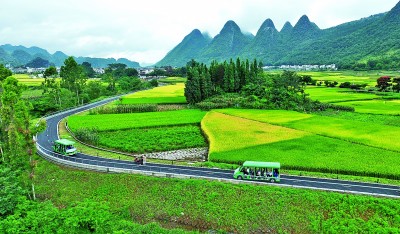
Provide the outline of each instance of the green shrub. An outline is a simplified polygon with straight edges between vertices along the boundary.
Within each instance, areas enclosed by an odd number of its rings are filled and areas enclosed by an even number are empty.
[[[111,107],[101,107],[95,108],[89,111],[89,114],[93,115],[98,114],[119,114],[132,113],[153,112],[157,111],[157,104],[119,104],[119,105]]]
[[[97,145],[99,141],[98,129],[94,127],[90,128],[81,128],[77,129],[74,133],[76,137],[77,138],[81,141],[85,142],[90,144]]]

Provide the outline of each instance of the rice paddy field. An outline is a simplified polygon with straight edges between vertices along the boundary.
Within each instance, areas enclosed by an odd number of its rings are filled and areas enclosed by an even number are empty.
[[[330,88],[319,86],[321,87],[315,86],[317,87],[310,86],[306,88],[306,93],[309,94],[310,98],[314,100],[317,100],[321,102],[325,102],[334,103],[350,101],[363,100],[372,100],[378,98],[379,98],[376,94],[356,92],[346,89],[335,87],[330,87]]]
[[[354,107],[356,112],[362,113],[379,114],[396,115],[400,115],[400,99],[396,100],[379,100],[357,101],[351,101],[340,103],[340,105],[349,106]]]
[[[157,87],[149,90],[140,91],[130,95],[124,96],[121,101],[121,104],[149,104],[147,103],[154,104],[182,104],[186,103],[186,99],[184,96],[184,91],[185,83],[178,83],[176,84]]]
[[[307,86],[306,93],[314,100],[318,100],[322,102],[332,103],[340,105],[354,107],[356,112],[382,115],[400,115],[400,105],[399,107],[400,94],[392,92],[378,93],[371,93],[361,92],[345,88],[333,87],[327,87],[323,86]],[[374,88],[376,85],[376,81],[380,76],[400,77],[400,72],[392,71],[366,71],[362,72],[350,71],[344,71],[342,72],[300,72],[299,75],[310,75],[314,80],[321,81],[336,81],[339,83],[348,82],[356,84],[368,84],[367,88]]]
[[[299,72],[298,75],[310,75],[314,80],[321,81],[336,81],[339,83],[348,82],[358,84],[367,84],[370,86],[376,86],[376,81],[379,77],[384,76],[400,76],[400,72],[392,71],[332,71],[334,72],[326,71],[310,71],[308,72]]]
[[[161,79],[160,79],[157,81],[164,83],[176,84],[177,83],[184,83],[188,80],[186,78],[178,77],[169,77]]]
[[[156,127],[171,125],[182,125],[199,123],[206,113],[199,110],[180,110],[178,111],[152,112],[141,113],[123,114],[88,115],[76,115],[68,117],[68,125],[71,130],[75,131],[79,128],[96,128],[100,131],[128,130],[133,128]]]
[[[288,111],[248,110],[233,109],[210,111],[202,121],[202,128],[209,137],[210,145],[209,160],[228,163],[240,163],[247,160],[264,161],[280,161],[283,167],[292,168],[300,168],[317,171],[341,171],[348,174],[360,175],[364,173],[383,177],[392,176],[400,176],[400,145],[395,140],[400,128],[381,124],[366,124],[360,121],[348,120],[324,116],[311,115]],[[242,131],[243,127],[249,131]]]
[[[142,113],[124,114],[83,115],[70,116],[68,119],[68,126],[74,132],[81,128],[98,128],[99,146],[129,153],[135,153],[156,152],[190,148],[206,147],[207,143],[202,134],[200,128],[200,122],[206,113],[199,110],[179,110],[177,111],[151,112]]]

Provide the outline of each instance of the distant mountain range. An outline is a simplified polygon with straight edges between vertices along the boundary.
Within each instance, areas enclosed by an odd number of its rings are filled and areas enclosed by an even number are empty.
[[[238,25],[232,21],[228,21],[218,35],[212,39],[208,36],[203,35],[199,30],[195,29],[188,35],[160,61],[155,65],[160,66],[183,66],[191,59],[209,64],[213,60],[221,61],[238,57],[252,59],[256,58],[269,65],[292,64],[323,64],[357,62],[363,62],[373,59],[396,55],[400,52],[400,2],[390,11],[322,30],[304,14],[293,27],[288,21],[279,32],[272,21],[268,19],[263,23],[255,36],[243,34]]]
[[[37,47],[32,47],[28,48],[23,46],[14,46],[9,44],[5,44],[0,46],[0,63],[5,64],[10,64],[14,66],[18,66],[25,65],[37,58],[41,58],[45,60],[49,61],[49,63],[59,67],[63,65],[65,59],[70,57],[64,53],[60,51],[55,52],[54,54],[50,54],[47,50]],[[80,57],[74,57],[76,61],[80,64],[84,62],[89,62],[95,68],[104,68],[108,66],[108,64],[119,63],[126,64],[127,67],[136,68],[140,67],[139,63],[123,58],[117,60],[113,58],[102,58]]]

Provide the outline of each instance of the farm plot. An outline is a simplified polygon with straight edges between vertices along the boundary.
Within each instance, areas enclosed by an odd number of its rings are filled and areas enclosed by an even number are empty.
[[[346,174],[361,175],[367,174],[380,177],[400,176],[400,153],[362,144],[355,144],[345,139],[346,134],[341,132],[336,130],[335,126],[331,127],[329,122],[322,122],[320,126],[313,130],[316,123],[315,116],[298,120],[300,113],[290,112],[285,116],[283,111],[237,110],[218,110],[218,112],[226,112],[230,114],[241,115],[248,118],[254,114],[256,121],[251,121],[237,117],[228,118],[221,113],[219,115],[212,112],[206,115],[202,122],[202,126],[210,140],[210,153],[209,157],[211,161],[233,163],[239,163],[247,160],[268,161],[280,161],[284,167],[294,169],[305,169],[314,171],[331,172],[339,171]],[[344,135],[336,138],[326,137],[316,133],[327,129]],[[280,121],[281,124],[290,128],[276,126],[263,122],[267,120],[271,122],[278,121],[280,113],[287,122]],[[250,125],[246,127],[251,131],[246,131],[242,129],[243,122]],[[359,134],[357,127],[353,128],[352,136]],[[260,134],[256,135],[257,131],[252,131],[251,128],[263,131],[265,135]],[[294,123],[305,123],[301,126],[297,126],[292,130]],[[376,137],[375,141],[379,141],[381,137]],[[263,117],[260,112],[266,113]],[[270,111],[274,115],[269,115]],[[290,121],[291,117],[295,121]],[[373,135],[369,138],[374,139]],[[351,135],[349,130],[347,134]]]
[[[166,78],[160,79],[157,81],[164,83],[176,84],[177,83],[185,83],[187,80],[187,78],[177,77],[170,77]]]
[[[68,117],[68,125],[71,130],[75,131],[80,128],[96,128],[100,131],[105,131],[122,130],[136,128],[154,127],[172,125],[181,125],[199,123],[206,113],[199,110],[181,110],[177,111],[154,112],[146,113],[118,114],[96,115],[76,115]]]
[[[293,139],[302,137],[310,134],[308,133],[260,122],[255,121],[211,111],[206,115],[202,121],[202,128],[209,137],[210,143],[210,152],[217,152],[240,149],[247,147]]]
[[[311,99],[313,100],[317,100],[323,102],[327,102],[332,103],[349,101],[362,100],[370,100],[378,98],[380,98],[374,94],[368,93],[358,93],[354,92],[349,89],[338,88],[316,87],[307,87],[306,92],[308,94],[309,94]]]
[[[340,119],[331,117],[302,114],[310,117],[298,120],[289,117],[299,115],[288,111],[289,119],[283,111],[268,111],[246,110],[238,110],[230,109],[226,110],[217,110],[220,112],[242,117],[258,121],[281,125],[290,128],[312,133],[318,135],[330,137],[359,144],[400,152],[400,142],[394,140],[400,131],[399,127],[378,124],[368,123],[357,121]],[[285,122],[279,122],[275,119],[279,119],[279,114],[288,121]],[[252,115],[252,113],[258,113],[258,115]]]
[[[358,84],[367,84],[371,86],[376,84],[376,79],[382,76],[378,73],[356,72],[329,72],[323,71],[325,72],[299,72],[299,75],[310,75],[314,80],[321,81],[336,81],[340,83],[347,82]]]
[[[339,104],[341,105],[354,107],[356,112],[365,113],[377,114],[392,115],[400,115],[400,100],[371,100],[367,101],[357,101],[343,102]]]
[[[121,99],[121,104],[144,104],[148,103],[165,104],[175,104],[186,103],[186,99],[184,95],[184,91],[185,83],[176,83],[178,84],[158,87],[154,88],[154,89],[137,92],[133,94],[125,96]]]
[[[114,149],[125,152],[136,153],[156,152],[199,147],[206,147],[207,143],[201,133],[200,127],[196,125],[184,125],[186,126],[164,127],[124,130],[120,131],[112,131],[102,132],[99,134],[100,138],[99,144],[108,148]]]
[[[206,113],[198,110],[181,110],[179,111],[151,112],[143,113],[125,114],[88,115],[80,116],[70,116],[68,119],[68,125],[73,132],[81,128],[96,128],[99,130],[97,134],[99,138],[98,145],[103,147],[131,153],[140,153],[166,151],[189,148],[206,147],[207,144],[200,130],[200,121]]]

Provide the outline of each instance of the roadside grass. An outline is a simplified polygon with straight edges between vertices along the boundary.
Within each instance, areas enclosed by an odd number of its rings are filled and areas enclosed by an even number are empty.
[[[365,124],[365,122],[329,117],[326,116],[310,115],[311,117],[298,120],[292,120],[288,117],[282,117],[288,121],[284,122],[277,122],[276,119],[279,119],[279,114],[286,116],[285,111],[273,111],[233,109],[227,109],[225,110],[217,110],[219,112],[262,122],[276,124],[286,127],[311,133],[323,136],[330,137],[355,143],[400,152],[400,142],[394,140],[400,131],[400,127],[371,123]],[[289,111],[288,113],[289,117],[293,115],[293,112]],[[252,113],[258,113],[258,115],[252,115]]]
[[[313,233],[342,232],[349,233],[388,232],[399,229],[400,200],[301,189],[284,188],[273,186],[262,186],[246,184],[227,184],[222,182],[190,179],[186,180],[154,177],[126,174],[106,174],[62,168],[40,159],[35,174],[35,187],[38,200],[42,201],[51,200],[58,208],[67,207],[74,203],[88,199],[99,202],[107,202],[112,213],[119,217],[142,224],[157,222],[166,227],[180,227],[189,230],[197,230],[205,232],[211,230],[217,230],[221,232],[244,233],[276,232],[287,233]]]
[[[206,147],[207,145],[204,138],[201,133],[200,127],[193,125],[184,125],[184,126],[148,128],[142,129],[136,129],[116,131],[106,132],[100,132],[99,135],[100,139],[99,142],[99,146],[114,149],[125,152],[132,153],[140,153],[153,152],[168,151],[189,148]]]
[[[356,112],[363,113],[377,114],[392,115],[400,115],[400,100],[371,100],[367,101],[357,101],[341,102],[340,105],[349,106],[354,107]]]
[[[176,83],[178,84],[157,87],[149,90],[140,91],[129,95],[127,95],[121,98],[121,104],[129,104],[150,103],[168,103],[172,104],[177,103],[186,103],[186,99],[184,96],[184,91],[185,83]]]
[[[134,113],[130,114],[118,114],[96,115],[88,115],[78,116],[74,115],[68,117],[68,125],[71,130],[75,131],[80,128],[96,128],[100,131],[108,131],[130,129],[135,128],[156,127],[170,125],[181,125],[199,123],[206,113],[202,111],[193,109],[189,109],[187,110],[170,111],[160,112]]]

